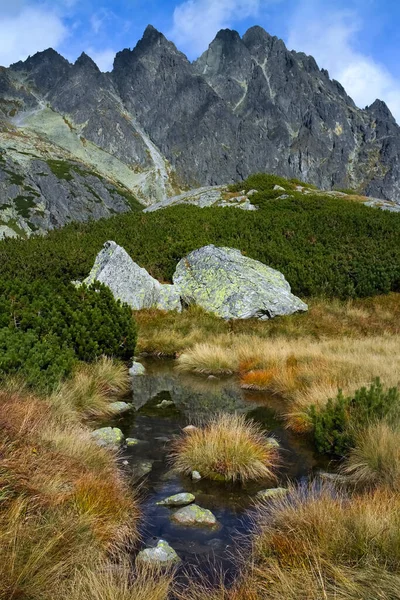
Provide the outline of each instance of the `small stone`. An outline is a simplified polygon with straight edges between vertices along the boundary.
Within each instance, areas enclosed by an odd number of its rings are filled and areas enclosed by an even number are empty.
[[[198,471],[194,471],[191,473],[191,477],[193,481],[198,481],[202,479],[202,478],[199,472]]]
[[[343,484],[348,482],[348,480],[346,476],[337,473],[333,473],[322,471],[318,473],[318,474],[321,479],[331,482],[335,484]]]
[[[171,516],[171,518],[176,524],[187,526],[201,526],[213,528],[218,527],[218,522],[216,518],[210,510],[201,508],[201,507],[195,504],[190,505],[180,509]]]
[[[152,564],[158,566],[167,566],[175,564],[180,562],[180,558],[172,547],[166,541],[161,539],[158,543],[156,547],[152,548],[147,548],[138,553],[137,561]]]
[[[126,443],[127,447],[132,447],[138,445],[140,442],[141,441],[135,438],[126,438]]]
[[[269,444],[269,445],[274,447],[279,448],[280,446],[279,442],[273,437],[269,437],[268,436],[267,441]]]
[[[275,185],[273,189],[275,191],[286,191],[284,187],[277,185]]]
[[[198,430],[199,429],[195,426],[193,425],[189,425],[183,428],[183,432],[187,433],[191,433]]]
[[[124,440],[124,436],[122,432],[119,428],[105,427],[92,431],[91,436],[99,446],[106,447],[117,447],[121,445]]]
[[[251,190],[246,194],[248,198],[249,197],[253,196],[253,195],[258,193],[258,190],[254,189],[251,189]]]
[[[195,496],[190,493],[180,493],[169,497],[163,500],[156,503],[157,505],[166,506],[185,506],[190,504],[195,501]]]
[[[120,401],[112,402],[109,406],[110,410],[115,414],[122,414],[129,411],[133,409],[133,404]]]
[[[127,466],[128,464],[129,466],[129,461],[128,460],[124,460],[123,463],[123,465]]]
[[[133,476],[135,480],[141,479],[143,477],[149,474],[152,470],[154,461],[148,460],[144,460],[134,465],[133,470]]]
[[[285,496],[288,492],[289,490],[286,488],[281,488],[277,487],[279,488],[272,488],[260,491],[256,494],[256,498],[259,499],[271,499]]]
[[[141,363],[137,362],[133,362],[132,366],[129,370],[129,375],[133,377],[134,376],[140,376],[145,374],[145,368]]]
[[[166,436],[157,436],[159,437],[155,437],[154,440],[165,443],[167,443],[171,441],[171,438],[170,438]]]
[[[156,405],[156,408],[164,409],[165,408],[170,408],[168,407],[174,406],[174,402],[171,400],[163,400],[162,402]]]

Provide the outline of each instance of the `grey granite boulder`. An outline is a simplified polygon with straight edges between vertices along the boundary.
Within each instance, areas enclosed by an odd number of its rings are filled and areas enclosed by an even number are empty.
[[[116,299],[126,303],[136,310],[153,307],[165,310],[181,310],[181,302],[178,290],[173,285],[162,285],[145,270],[135,263],[123,248],[118,245],[113,241],[108,241],[97,256],[93,267],[89,275],[83,282],[87,285],[91,285],[94,281],[98,281],[108,286]]]
[[[91,434],[92,437],[99,446],[106,447],[118,447],[122,444],[124,440],[124,436],[122,432],[119,428],[107,427],[94,430]]]
[[[238,319],[257,318],[265,320],[281,315],[289,315],[298,311],[304,311],[308,309],[307,305],[291,293],[290,286],[283,274],[253,259],[243,256],[239,250],[223,247],[218,248],[213,245],[209,245],[192,252],[178,263],[173,278],[174,285],[180,289],[181,297],[186,304],[196,304],[207,310],[225,319]]]
[[[173,565],[181,561],[174,549],[164,540],[159,540],[157,546],[153,548],[147,548],[138,553],[137,561],[148,564],[156,566],[168,566]]]
[[[157,502],[157,505],[164,506],[170,506],[174,507],[183,506],[189,505],[195,501],[195,497],[194,494],[182,492],[184,493],[179,493],[169,497],[161,501]]]
[[[187,526],[200,526],[214,528],[218,527],[218,522],[215,516],[210,510],[202,508],[195,503],[180,509],[171,516],[172,521],[180,525]]]

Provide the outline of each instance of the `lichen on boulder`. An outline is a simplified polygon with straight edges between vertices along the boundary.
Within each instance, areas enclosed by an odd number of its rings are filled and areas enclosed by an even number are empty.
[[[282,273],[267,266],[260,262],[244,256],[239,250],[224,247],[218,248],[213,245],[209,245],[192,252],[178,263],[173,279],[174,285],[179,288],[182,299],[187,305],[195,304],[225,319],[238,319],[257,318],[265,320],[281,315],[289,315],[298,311],[304,311],[308,309],[307,305],[291,293],[290,286]]]
[[[124,249],[113,241],[108,241],[96,257],[95,262],[89,275],[83,282],[87,285],[91,285],[94,281],[98,281],[109,287],[115,298],[126,303],[135,310],[146,308],[156,308],[164,310],[181,310],[181,304],[179,291],[174,286],[166,284],[162,285],[145,270],[135,263]]]
[[[122,444],[124,440],[124,436],[122,432],[119,428],[109,427],[105,427],[94,430],[91,434],[92,437],[99,446],[106,447],[118,447]]]
[[[167,541],[161,539],[158,542],[156,547],[152,548],[147,548],[138,553],[137,560],[140,564],[140,562],[145,563],[156,566],[167,566],[179,563],[180,559],[174,549],[169,545]]]
[[[180,525],[187,526],[193,526],[197,527],[200,526],[204,527],[215,528],[219,526],[217,519],[210,510],[202,508],[195,503],[180,509],[171,516],[172,521]]]

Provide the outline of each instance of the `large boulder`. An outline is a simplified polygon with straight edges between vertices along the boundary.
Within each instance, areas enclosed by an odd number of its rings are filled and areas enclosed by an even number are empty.
[[[89,275],[83,282],[87,285],[91,285],[94,281],[98,281],[108,286],[111,290],[115,298],[124,302],[136,310],[153,307],[165,310],[181,310],[180,292],[172,285],[162,285],[145,270],[135,263],[124,249],[112,241],[108,241],[97,256],[93,267]]]
[[[283,274],[253,259],[243,256],[239,250],[223,247],[218,248],[213,245],[209,245],[192,252],[178,263],[173,279],[174,285],[179,288],[182,300],[187,304],[196,304],[211,312],[225,319],[238,319],[257,318],[264,320],[281,315],[289,315],[298,311],[304,311],[308,309],[307,305],[291,293],[291,289]]]

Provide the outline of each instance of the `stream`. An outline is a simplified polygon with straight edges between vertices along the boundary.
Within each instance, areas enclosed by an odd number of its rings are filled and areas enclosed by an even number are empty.
[[[234,378],[209,378],[175,373],[173,360],[150,359],[141,361],[147,370],[145,375],[133,378],[133,403],[136,410],[112,424],[121,428],[126,437],[136,438],[140,441],[136,446],[125,448],[122,459],[129,474],[141,484],[141,496],[142,524],[141,528],[142,548],[155,546],[160,538],[164,539],[175,549],[185,566],[194,566],[209,573],[216,568],[234,576],[234,566],[232,561],[238,541],[251,532],[252,514],[254,510],[254,499],[257,492],[268,487],[286,486],[289,481],[305,482],[316,470],[322,467],[321,460],[305,440],[287,430],[277,416],[278,399],[263,393],[241,390]],[[232,484],[202,480],[195,482],[190,478],[172,473],[168,460],[168,448],[170,440],[181,433],[183,427],[189,424],[199,424],[211,415],[222,411],[244,413],[260,424],[272,436],[276,438],[280,445],[281,466],[278,471],[278,481],[267,483]],[[216,530],[175,525],[169,520],[173,509],[163,506],[157,506],[157,502],[179,492],[190,492],[195,495],[197,504],[212,511],[220,524],[220,528]]]

